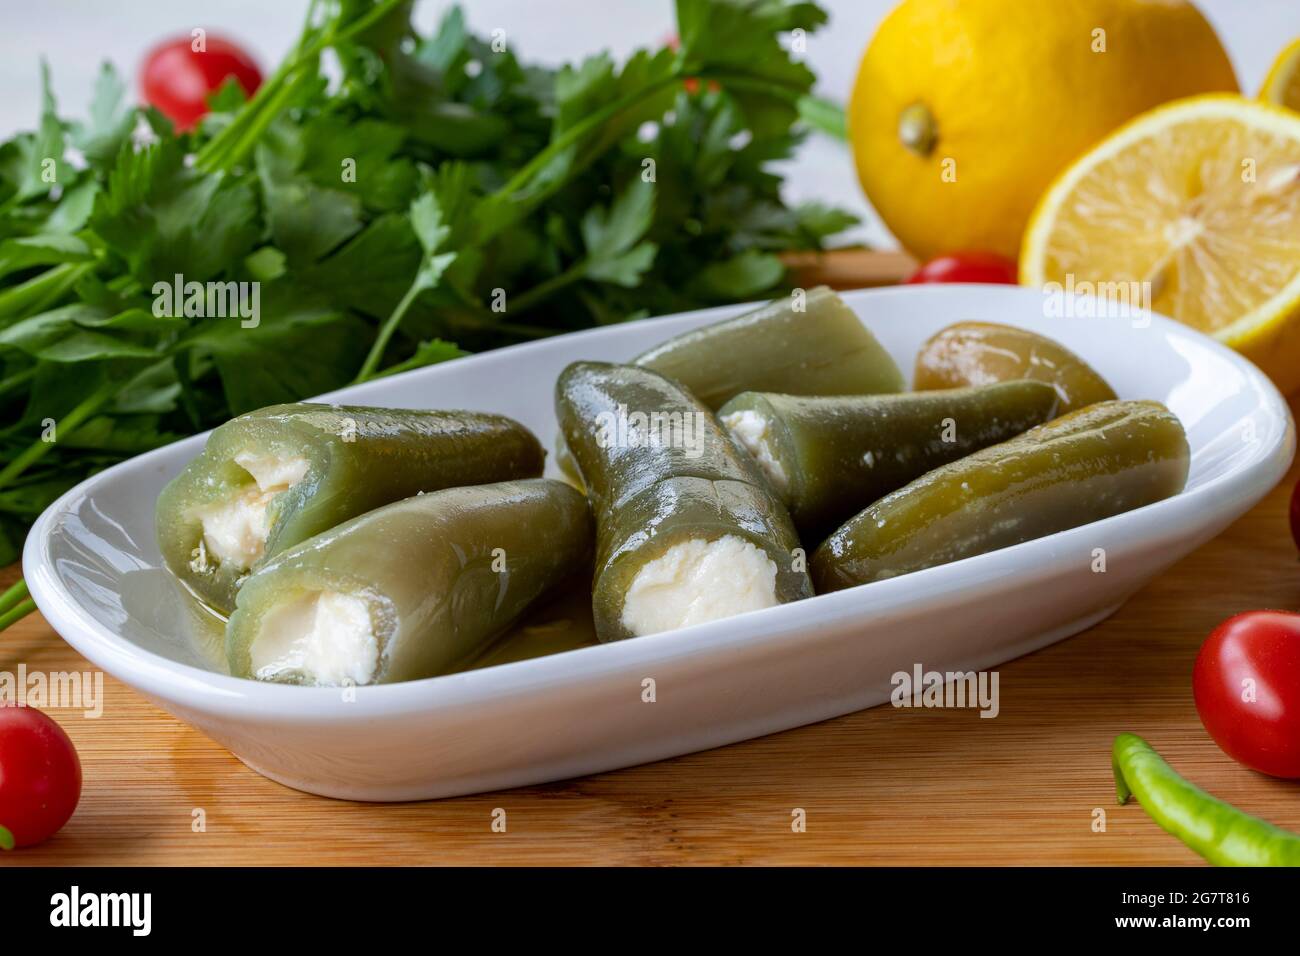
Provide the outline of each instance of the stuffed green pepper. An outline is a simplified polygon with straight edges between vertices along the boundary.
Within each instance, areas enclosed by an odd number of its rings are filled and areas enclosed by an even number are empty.
[[[265,558],[357,515],[426,490],[539,476],[545,455],[538,441],[524,426],[504,416],[464,411],[420,411],[310,404],[271,406],[233,419],[212,432],[203,451],[159,496],[156,513],[158,543],[167,566],[207,603],[228,614],[241,580]]]
[[[798,395],[855,395],[900,392],[904,379],[895,362],[842,299],[826,286],[797,291],[737,317],[680,334],[637,356],[632,363],[671,377],[713,411],[745,390]],[[577,468],[560,435],[556,443],[556,463],[567,478],[578,481]]]
[[[557,385],[557,415],[564,436],[580,470],[596,515],[597,547],[592,603],[597,636],[606,641],[665,631],[714,620],[811,596],[811,586],[796,533],[784,507],[743,452],[726,436],[706,406],[674,382],[650,369],[581,361],[566,368]]]
[[[871,394],[897,392],[903,388],[903,378],[895,362],[856,315],[833,290],[823,286],[797,291],[742,315],[675,336],[635,358],[633,364],[648,368],[674,379],[713,411],[744,390],[804,395]]]
[[[1189,447],[1180,421],[1161,404],[1149,401],[1114,401],[1094,404],[1034,428],[1020,436],[938,468],[876,502],[840,527],[814,554],[811,567],[819,593],[888,578],[974,556],[1113,516],[1177,494],[1184,487],[1189,467]]]
[[[800,533],[817,538],[869,504],[935,468],[993,444],[1005,441],[1054,417],[1058,397],[1053,387],[1043,382],[1021,381],[933,392],[862,396],[802,396],[745,392],[723,405],[718,417],[736,441],[754,457],[775,491],[783,498]]]
[[[537,601],[590,568],[594,527],[584,496],[562,482],[536,479],[454,488],[418,495],[368,512],[275,555],[251,575],[239,590],[237,607],[228,624],[225,647],[232,674],[264,680],[322,686],[387,683],[439,675],[458,668],[482,651]]]
[[[1047,382],[1055,388],[1060,399],[1062,415],[1098,402],[1115,400],[1117,396],[1109,384],[1081,358],[1056,341],[1024,329],[992,323],[968,321],[958,323],[941,330],[924,343],[916,359],[913,384],[918,391],[989,384],[995,382],[1027,379]]]

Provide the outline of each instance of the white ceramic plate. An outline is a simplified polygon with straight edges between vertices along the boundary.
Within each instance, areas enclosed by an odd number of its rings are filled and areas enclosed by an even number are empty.
[[[158,492],[204,444],[200,435],[128,461],[81,484],[43,513],[27,540],[23,567],[35,600],[55,629],[91,661],[222,744],[259,772],[295,788],[330,796],[368,800],[424,799],[522,785],[597,772],[705,749],[813,722],[885,702],[897,671],[985,669],[1076,633],[1110,614],[1138,588],[1249,509],[1283,476],[1294,454],[1294,427],[1284,400],[1255,366],[1211,340],[1157,316],[1144,328],[1130,319],[1048,318],[1040,292],[1000,286],[923,286],[848,293],[845,298],[906,371],[924,338],[954,321],[977,318],[1021,326],[1055,337],[1094,365],[1124,397],[1162,400],[1179,416],[1188,432],[1193,458],[1187,491],[1172,499],[1067,532],[933,569],[697,627],[427,680],[343,691],[258,683],[219,674],[198,647],[194,611],[162,568],[154,539],[153,507]],[[741,311],[730,307],[585,332],[502,350],[344,390],[329,399],[384,406],[470,408],[504,413],[523,421],[549,445],[554,436],[552,385],[563,366],[576,359],[625,360],[669,336]],[[1095,548],[1106,549],[1106,573],[1093,572]],[[643,701],[643,680],[655,680],[655,702]]]

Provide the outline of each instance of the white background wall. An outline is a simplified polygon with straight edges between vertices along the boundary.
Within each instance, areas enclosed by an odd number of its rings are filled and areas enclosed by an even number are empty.
[[[41,55],[50,61],[56,96],[64,115],[78,115],[85,109],[99,63],[108,58],[132,78],[143,54],[156,41],[201,26],[234,39],[255,55],[267,73],[297,34],[306,0],[0,0],[0,137],[34,125],[39,107],[38,65]],[[504,27],[511,45],[526,58],[547,62],[572,61],[603,47],[618,55],[660,40],[673,29],[672,0],[463,0],[471,26],[481,32]],[[1215,26],[1233,59],[1243,90],[1254,93],[1275,54],[1291,39],[1300,36],[1300,0],[1199,0],[1198,4]],[[831,14],[830,24],[810,40],[807,60],[818,74],[821,93],[842,100],[848,95],[859,57],[880,18],[894,5],[894,0],[819,0]],[[890,241],[868,210],[841,149],[827,141],[812,142],[788,172],[790,198],[818,197],[857,210],[869,219],[860,237],[883,244]],[[422,29],[430,29],[451,0],[419,0],[416,17]]]

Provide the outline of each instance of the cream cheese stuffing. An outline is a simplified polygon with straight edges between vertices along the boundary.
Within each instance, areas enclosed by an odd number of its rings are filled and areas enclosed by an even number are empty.
[[[245,451],[234,456],[235,462],[252,476],[254,482],[223,502],[195,510],[202,528],[202,541],[207,559],[230,564],[242,571],[250,568],[263,557],[270,530],[268,510],[273,500],[304,477],[309,467],[308,460],[300,457],[261,456]]]
[[[750,542],[730,534],[712,541],[692,539],[674,544],[662,555],[645,563],[635,575],[627,591],[622,612],[622,623],[633,635],[644,635],[704,623],[779,604],[776,592],[777,567],[770,557]]]
[[[251,643],[249,650],[254,677],[263,680],[281,681],[286,680],[322,686],[363,685],[373,681],[379,668],[380,648],[367,602],[357,596],[331,591],[306,593],[279,604],[264,617],[259,634]]]

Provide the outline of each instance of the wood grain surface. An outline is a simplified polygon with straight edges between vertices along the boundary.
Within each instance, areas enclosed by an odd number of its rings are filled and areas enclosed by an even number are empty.
[[[85,769],[82,802],[69,824],[45,845],[0,855],[0,866],[42,864],[959,864],[1194,864],[1201,860],[1157,827],[1137,805],[1115,806],[1109,760],[1110,741],[1122,730],[1141,733],[1182,773],[1216,795],[1283,826],[1300,831],[1300,784],[1274,780],[1242,768],[1220,752],[1199,724],[1190,689],[1190,672],[1199,644],[1216,624],[1237,611],[1266,607],[1300,609],[1300,564],[1285,517],[1295,469],[1285,482],[1230,529],[1147,586],[1115,616],[1081,635],[1000,667],[1001,712],[996,719],[980,719],[976,711],[877,708],[769,737],[654,764],[550,785],[433,802],[381,805],[342,802],[301,794],[258,776],[221,748],[107,676],[103,716],[91,720],[72,710],[50,710],[76,743]],[[59,671],[91,668],[35,614],[0,635],[0,670]],[[491,829],[495,809],[506,810],[506,833]],[[806,832],[792,830],[793,809],[806,812]],[[1105,809],[1105,832],[1093,832],[1094,809]],[[5,585],[19,573],[12,567],[0,575]]]
[[[905,252],[875,250],[862,248],[817,252],[784,253],[781,257],[791,275],[792,285],[806,288],[823,284],[839,290],[896,284],[905,280],[917,269],[918,261]]]

